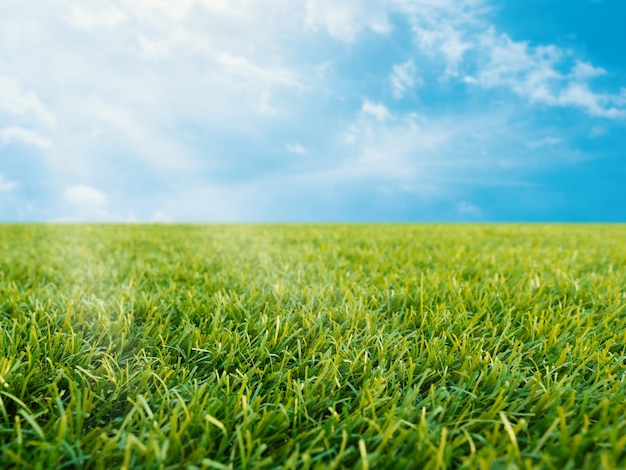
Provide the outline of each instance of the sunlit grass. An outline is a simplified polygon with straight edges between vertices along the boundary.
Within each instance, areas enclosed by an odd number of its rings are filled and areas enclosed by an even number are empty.
[[[0,467],[47,468],[428,468],[626,468],[626,226],[77,226],[0,226]]]

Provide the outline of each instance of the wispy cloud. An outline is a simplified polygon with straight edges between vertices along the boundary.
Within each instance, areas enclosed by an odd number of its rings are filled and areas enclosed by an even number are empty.
[[[107,221],[124,220],[129,217],[123,214],[129,210],[119,207],[114,207],[110,198],[107,193],[91,185],[85,184],[79,184],[65,187],[61,193],[60,206],[58,207],[59,215],[55,220],[62,221]]]
[[[0,129],[0,141],[3,144],[8,144],[12,142],[17,142],[44,150],[53,147],[53,143],[51,139],[45,137],[35,131],[18,126],[11,126]]]
[[[486,33],[480,35],[475,46],[481,57],[474,73],[465,77],[467,83],[484,88],[507,88],[532,102],[553,106],[581,108],[591,115],[609,118],[620,118],[626,116],[625,104],[623,100],[624,92],[617,94],[600,93],[592,91],[590,82],[593,78],[606,74],[604,70],[582,61],[577,61],[567,69],[568,54],[559,47],[552,45],[532,47],[526,42],[514,41],[505,34],[498,34],[493,28]]]
[[[96,28],[114,28],[127,20],[127,15],[118,8],[110,6],[107,8],[96,10],[91,10],[84,6],[73,5],[67,18],[69,22],[78,27],[83,29],[90,30]]]
[[[379,107],[366,100],[362,106],[370,111],[360,111],[351,125],[344,131],[346,146],[336,151],[346,157],[330,161],[327,168],[313,175],[313,178],[324,182],[374,179],[383,182],[393,182],[407,189],[418,191],[429,191],[433,189],[428,181],[433,175],[432,170],[442,163],[440,154],[454,139],[459,130],[442,123],[432,123],[412,113],[407,113],[391,121],[388,109]],[[375,116],[374,120],[367,116]]]
[[[362,30],[367,29],[377,33],[387,34],[392,28],[388,16],[385,0],[371,0],[367,1],[355,0],[344,0],[340,2],[332,0],[306,0],[306,23],[309,28],[314,30],[319,27],[325,28],[329,34],[345,42],[353,42]]]
[[[172,217],[168,214],[160,210],[155,210],[152,214],[150,218],[150,222],[171,222],[173,221],[173,217]]]
[[[380,103],[373,102],[366,99],[362,105],[361,112],[363,115],[367,115],[375,117],[379,121],[384,121],[391,120],[393,117],[386,106],[384,104]]]
[[[461,198],[465,189],[476,186],[525,186],[525,181],[517,174],[519,170],[535,167],[544,160],[543,155],[528,152],[526,142],[536,131],[516,123],[513,111],[505,108],[497,112],[481,112],[471,111],[453,116],[442,115],[429,118],[412,112],[398,113],[391,119],[372,119],[373,115],[360,111],[346,128],[338,131],[343,145],[335,149],[335,153],[314,171],[307,171],[297,177],[303,182],[301,186],[314,185],[340,187],[347,185],[374,186],[391,194],[409,194],[425,199]],[[465,204],[456,205],[459,216],[479,216],[478,211]],[[534,141],[541,145],[556,145],[556,137],[546,138],[535,136]],[[567,145],[563,145],[562,152],[567,153]]]
[[[262,67],[253,63],[243,56],[237,56],[226,53],[222,53],[217,56],[216,61],[229,76],[236,77],[242,82],[242,86],[245,86],[251,82],[256,84],[271,85],[280,85],[295,88],[302,88],[301,82],[294,71],[281,67],[274,67],[272,68]]]
[[[290,143],[286,144],[286,147],[288,151],[295,154],[302,155],[306,153],[306,148],[301,144],[297,142],[293,142],[295,143]]]
[[[546,137],[544,138],[532,141],[527,144],[529,148],[534,149],[552,146],[560,144],[564,141],[558,137]]]
[[[67,206],[68,213],[60,218],[63,220],[110,220],[121,219],[110,212],[109,208],[110,204],[110,200],[106,193],[89,185],[83,184],[66,187],[62,195],[63,200]]]
[[[461,201],[456,204],[457,211],[462,217],[477,218],[482,217],[483,213],[482,209],[476,205],[470,202],[466,201]]]
[[[413,60],[409,60],[400,64],[394,65],[390,79],[394,98],[399,99],[403,97],[407,91],[422,83],[422,79],[418,75],[417,68],[415,65]]]
[[[16,182],[8,180],[1,174],[0,175],[0,192],[7,193],[13,191],[18,185]]]
[[[63,199],[67,202],[76,207],[96,210],[101,211],[110,203],[105,193],[90,186],[82,184],[81,185],[77,185],[66,188],[63,194]]]
[[[0,112],[4,111],[10,115],[20,117],[24,116],[29,117],[33,117],[36,121],[52,127],[56,122],[56,116],[44,106],[35,92],[30,90],[26,90],[18,80],[4,76],[0,76]]]
[[[516,41],[489,21],[489,3],[484,0],[437,1],[421,0],[398,0],[368,3],[355,1],[337,6],[329,2],[309,0],[309,23],[325,25],[329,33],[343,40],[353,41],[360,30],[367,28],[386,34],[390,28],[374,28],[371,24],[385,24],[390,13],[402,13],[410,19],[417,44],[423,53],[444,64],[442,79],[458,78],[469,84],[483,88],[506,88],[532,102],[557,107],[574,107],[582,109],[590,115],[607,118],[626,118],[626,91],[611,93],[593,91],[591,80],[606,74],[606,70],[584,61],[572,59],[572,53],[552,44],[531,46],[528,41]],[[391,78],[394,97],[401,97],[407,88],[412,88],[413,62],[395,66]]]

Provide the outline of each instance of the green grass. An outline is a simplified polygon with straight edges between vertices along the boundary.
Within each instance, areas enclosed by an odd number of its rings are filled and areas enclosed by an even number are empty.
[[[626,468],[626,226],[533,226],[529,225],[401,226],[88,226],[0,225],[0,467],[34,468],[461,468]]]

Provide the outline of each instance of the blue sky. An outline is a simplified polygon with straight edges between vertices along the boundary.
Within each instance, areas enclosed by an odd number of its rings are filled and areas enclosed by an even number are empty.
[[[626,60],[624,55],[626,3],[621,0],[212,0],[3,0],[0,4],[0,221],[626,221]]]

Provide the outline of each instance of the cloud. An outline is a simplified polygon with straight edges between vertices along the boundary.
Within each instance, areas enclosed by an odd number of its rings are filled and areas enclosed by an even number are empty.
[[[603,136],[607,134],[607,130],[603,127],[598,125],[592,127],[589,133],[590,136],[595,138]]]
[[[260,181],[249,181],[244,183],[218,184],[208,184],[200,182],[190,184],[186,187],[178,188],[166,198],[157,198],[158,207],[164,214],[175,214],[176,220],[181,221],[227,221],[262,220],[266,219],[268,201],[271,196],[271,188],[264,187]]]
[[[103,192],[87,185],[81,184],[66,188],[63,194],[63,200],[78,209],[84,212],[88,212],[94,215],[103,215],[107,206],[109,205],[109,201],[107,195]]]
[[[279,110],[272,104],[271,99],[270,93],[268,91],[264,91],[259,98],[257,109],[258,113],[263,116],[276,116],[279,114]]]
[[[87,133],[95,143],[100,145],[111,144],[124,148],[133,157],[143,162],[153,168],[170,170],[176,170],[192,168],[197,165],[193,157],[193,152],[177,139],[160,127],[162,124],[152,116],[137,111],[127,104],[120,104],[105,101],[101,96],[91,96],[82,103],[82,110],[83,118],[88,118],[92,126]]]
[[[5,193],[10,192],[16,188],[18,184],[15,182],[8,180],[1,174],[0,175],[0,192],[1,192]]]
[[[607,71],[603,68],[595,67],[591,64],[587,62],[583,61],[577,60],[571,72],[571,78],[578,80],[583,80],[597,77],[607,75]]]
[[[278,67],[272,68],[265,68],[252,63],[243,56],[222,53],[217,56],[216,61],[229,76],[237,77],[238,79],[243,80],[244,87],[248,82],[259,83],[266,85],[280,85],[295,88],[301,88],[302,84],[294,72],[288,69]]]
[[[26,91],[20,82],[12,78],[0,76],[0,112],[4,111],[11,115],[18,116],[32,116],[38,121],[49,126],[53,126],[56,122],[56,116],[43,105],[36,94],[32,91]]]
[[[533,103],[556,107],[573,107],[581,109],[592,116],[616,119],[626,117],[626,91],[616,94],[595,92],[591,85],[591,80],[607,74],[607,71],[590,63],[575,58],[572,52],[551,44],[530,45],[529,41],[517,41],[497,29],[488,19],[489,5],[485,0],[442,0],[435,2],[427,0],[397,0],[391,2],[391,8],[401,12],[409,17],[418,48],[429,57],[444,64],[442,79],[459,78],[468,84],[485,89],[505,88]]]
[[[555,106],[573,106],[583,108],[591,115],[601,117],[614,119],[626,117],[626,110],[622,99],[622,95],[613,95],[593,92],[586,83],[570,83],[553,96],[547,96],[543,97],[546,103]]]
[[[173,222],[173,218],[168,214],[160,210],[155,210],[152,214],[150,218],[150,222],[156,222],[160,223],[165,222]]]
[[[532,135],[537,142],[536,130],[516,122],[515,110],[507,107],[499,110],[468,111],[454,115],[425,116],[410,112],[398,113],[390,120],[371,119],[369,115],[358,112],[351,123],[339,131],[337,141],[342,143],[314,171],[308,170],[298,177],[300,189],[317,185],[321,188],[377,187],[386,194],[410,194],[424,200],[463,200],[464,191],[472,187],[506,186],[511,187],[525,185],[519,170],[535,167],[545,160],[543,152],[529,153],[526,143]],[[558,148],[568,155],[568,145]],[[467,205],[460,205],[460,209],[469,209]],[[559,153],[550,156],[557,159]]]
[[[437,28],[433,29],[423,28],[417,28],[415,32],[417,36],[418,42],[425,51],[432,56],[438,55],[442,57],[447,64],[445,72],[446,77],[457,75],[459,66],[462,62],[464,55],[472,46],[470,42],[463,40],[464,34],[453,27],[449,25],[444,25],[441,29]]]
[[[202,5],[206,7],[210,6],[214,6],[218,7],[223,6],[223,2],[211,0],[178,0],[174,2],[167,0],[139,0],[138,3],[142,11],[149,9],[157,9],[169,19],[173,19],[180,22],[188,19],[189,15],[193,12],[196,5]],[[123,0],[127,5],[136,1],[137,0]]]
[[[412,59],[400,64],[394,65],[390,79],[394,98],[399,99],[403,97],[406,92],[418,84],[422,83],[421,79],[417,74],[417,69]]]
[[[479,35],[474,47],[479,56],[474,72],[464,77],[465,83],[487,89],[498,88],[507,88],[516,94],[527,99],[531,102],[556,107],[576,107],[582,109],[592,116],[611,118],[621,118],[626,116],[625,104],[621,99],[621,95],[598,93],[591,90],[589,80],[607,73],[602,69],[585,62],[577,61],[568,69],[567,64],[570,54],[555,45],[530,46],[526,41],[515,41],[505,34],[499,34],[492,28],[486,33]]]
[[[340,40],[348,43],[353,42],[362,30],[368,29],[374,32],[387,34],[391,29],[385,0],[343,0],[339,2],[334,0],[307,0],[306,7],[306,23],[309,29],[315,30],[321,26],[326,29],[329,34]]]
[[[609,88],[613,72],[558,46],[517,41],[495,25],[488,0],[271,0],[100,0],[95,2],[55,1],[53,8],[42,0],[6,0],[0,20],[0,144],[13,144],[2,151],[17,151],[16,142],[46,151],[31,157],[29,170],[61,189],[62,202],[78,216],[89,217],[94,209],[100,218],[131,214],[148,221],[156,208],[179,219],[253,219],[270,212],[275,182],[293,177],[295,190],[306,179],[318,181],[306,189],[319,194],[320,181],[396,185],[399,191],[446,192],[466,176],[484,184],[505,179],[497,170],[500,160],[519,168],[518,149],[531,161],[536,153],[553,157],[568,148],[568,138],[553,129],[532,129],[533,107],[518,106],[521,100],[540,108],[572,108],[595,118],[622,118],[626,109],[626,92]],[[504,97],[504,105],[472,112],[471,107],[484,98],[494,103]],[[284,158],[286,151],[307,158]],[[467,196],[451,198],[450,208]],[[558,146],[548,139],[562,139]]]
[[[486,27],[483,17],[489,10],[484,0],[395,0],[391,2],[393,9],[405,15],[409,18],[418,48],[430,57],[445,62],[445,77],[456,76],[459,68],[467,53],[473,46],[472,39],[477,32]]]
[[[534,149],[553,146],[560,144],[564,141],[558,137],[546,137],[541,139],[532,141],[528,143],[528,147]]]
[[[82,6],[73,5],[67,18],[69,22],[79,28],[89,30],[97,28],[114,28],[127,20],[127,15],[119,9],[114,7],[105,8],[98,11],[91,10]]]
[[[306,153],[306,150],[304,146],[297,142],[293,142],[295,143],[290,143],[286,144],[286,147],[288,151],[295,154],[302,155]]]
[[[5,128],[0,129],[0,142],[6,145],[12,142],[17,142],[35,147],[41,150],[45,150],[53,147],[53,141],[43,136],[37,132],[32,130],[17,126],[10,126]]]
[[[142,206],[147,197],[141,192],[153,187],[167,194],[176,194],[175,186],[200,178],[212,180],[212,171],[232,166],[229,158],[241,165],[239,154],[228,145],[248,144],[273,128],[271,123],[290,115],[294,123],[299,120],[298,108],[304,109],[315,89],[326,80],[321,68],[327,58],[314,61],[293,54],[304,29],[305,6],[289,0],[232,2],[211,0],[114,0],[80,4],[67,0],[58,0],[52,10],[40,0],[29,6],[14,0],[8,0],[0,17],[0,129],[4,127],[0,143],[27,143],[46,150],[45,157],[32,162],[33,168],[62,188],[76,181],[89,181],[95,188],[114,186],[115,194],[125,194],[137,208],[117,209],[112,200],[107,207],[109,215],[135,212],[147,221],[153,210]],[[58,121],[53,133],[45,129]],[[287,139],[279,136],[273,147]],[[41,14],[32,15],[33,8],[41,10]],[[69,204],[78,212],[79,205]]]
[[[457,213],[462,216],[467,217],[475,218],[483,216],[483,211],[476,205],[470,202],[465,201],[461,201],[456,204]]]
[[[375,103],[365,99],[362,105],[361,112],[364,115],[369,115],[374,117],[380,121],[384,121],[391,120],[393,117],[389,111],[386,106],[381,103]]]
[[[460,77],[467,83],[484,88],[507,88],[532,102],[551,106],[580,108],[593,116],[608,118],[626,118],[626,91],[618,94],[600,93],[591,90],[590,80],[607,74],[606,70],[578,59],[568,71],[562,71],[571,53],[551,44],[531,46],[525,41],[514,41],[488,21],[489,6],[487,0],[396,0],[367,2],[355,0],[339,3],[328,0],[308,0],[307,5],[307,23],[311,27],[323,24],[331,35],[347,42],[354,41],[359,31],[367,28],[379,33],[389,33],[388,16],[392,13],[401,13],[409,18],[417,45],[428,56],[445,64],[443,78]],[[411,62],[406,62],[403,68],[395,66],[391,79],[394,98],[400,98],[412,85]]]
[[[404,188],[419,191],[431,191],[429,178],[432,174],[428,167],[436,165],[438,154],[452,139],[451,129],[427,121],[412,113],[405,114],[393,120],[387,119],[386,108],[373,105],[367,99],[363,105],[369,103],[371,112],[360,112],[353,123],[344,131],[346,148],[336,149],[339,158],[329,160],[327,168],[312,174],[311,178],[325,183],[374,180],[382,182],[392,182]],[[367,114],[382,115],[384,119],[371,120]]]

